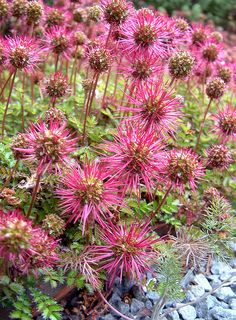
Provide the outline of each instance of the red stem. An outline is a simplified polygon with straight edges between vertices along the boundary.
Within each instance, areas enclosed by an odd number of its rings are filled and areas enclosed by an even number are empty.
[[[1,98],[3,93],[5,89],[13,74],[14,73],[10,73],[3,86],[0,92],[0,98]]]
[[[0,193],[2,193],[2,192],[5,188],[11,179],[13,175],[17,168],[19,161],[20,160],[17,160],[8,177],[3,185],[0,190]]]
[[[3,140],[4,136],[5,125],[7,113],[10,101],[13,89],[14,82],[17,71],[17,69],[16,69],[13,74],[13,77],[11,82],[10,89],[6,105],[4,112],[2,123],[2,138]]]
[[[201,136],[204,128],[206,117],[208,113],[209,109],[211,105],[212,100],[211,98],[206,109],[204,115],[203,119],[200,125],[200,129],[197,140],[195,148],[195,150],[196,152],[199,146]]]
[[[38,191],[39,185],[40,184],[41,174],[38,174],[37,172],[36,182],[35,186],[33,190],[30,206],[27,213],[26,217],[29,218],[30,215],[34,204],[35,202]]]

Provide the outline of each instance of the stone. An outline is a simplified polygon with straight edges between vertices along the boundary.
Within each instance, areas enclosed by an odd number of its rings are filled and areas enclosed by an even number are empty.
[[[230,265],[225,263],[226,262],[219,261],[215,261],[217,260],[213,261],[211,269],[212,274],[221,275],[223,273],[228,273],[230,276],[230,274],[232,271],[232,269]]]
[[[236,252],[236,242],[235,241],[231,241],[228,243],[231,249],[235,252]]]
[[[152,310],[153,306],[152,302],[150,301],[152,300],[147,300],[145,304],[146,308],[150,310]]]
[[[180,284],[182,288],[186,289],[188,286],[191,281],[192,283],[192,281],[194,278],[193,272],[190,268],[190,270],[188,270],[187,274],[182,278],[184,279],[182,279]]]
[[[149,299],[154,300],[154,301],[159,299],[160,298],[159,294],[155,291],[149,291],[148,293],[147,291],[146,297]]]
[[[230,266],[233,268],[236,268],[236,258],[233,258],[230,262]]]
[[[127,304],[121,301],[122,302],[119,302],[117,306],[118,312],[119,310],[122,314],[127,315],[129,313],[130,309],[130,308],[129,304]]]
[[[190,289],[194,296],[197,297],[202,297],[200,296],[204,295],[205,291],[200,285],[195,285],[191,286],[191,289]]]
[[[183,307],[178,310],[179,314],[181,315],[184,320],[195,320],[197,315],[196,312],[196,311],[194,307],[190,305],[186,305],[188,306]]]
[[[118,304],[121,300],[121,299],[120,295],[116,292],[114,292],[111,297],[109,301],[111,304],[112,305],[117,306]]]
[[[130,308],[131,312],[133,315],[138,313],[138,311],[139,311],[145,307],[145,306],[144,302],[137,300],[139,299],[133,298],[131,304]]]
[[[218,301],[216,297],[211,295],[210,295],[206,298],[206,302],[208,310],[212,309],[213,308],[218,305],[220,305],[220,301]]]
[[[203,274],[198,274],[193,278],[192,282],[195,284],[200,285],[205,291],[209,291],[213,289],[212,288],[209,282]]]
[[[170,320],[180,320],[180,318],[178,313],[176,310],[172,312],[168,315],[167,314],[167,319]]]
[[[210,312],[213,317],[213,319],[220,320],[235,320],[236,318],[236,310],[228,309],[224,309],[224,308],[220,306],[217,306],[212,309],[211,310]]]
[[[109,314],[106,315],[98,318],[100,319],[98,320],[116,320],[116,319],[113,315]]]
[[[191,291],[187,291],[186,294],[186,299],[185,297],[186,301],[186,302],[193,301],[197,298],[195,296]]]
[[[226,302],[231,298],[234,297],[236,297],[235,294],[230,287],[221,287],[223,288],[219,288],[214,294],[218,299],[223,301]]]
[[[229,301],[229,305],[231,309],[236,310],[236,299],[232,299]]]
[[[198,303],[195,307],[196,312],[197,316],[198,317],[202,318],[207,319],[209,312],[208,306],[206,302],[207,301],[202,301]]]

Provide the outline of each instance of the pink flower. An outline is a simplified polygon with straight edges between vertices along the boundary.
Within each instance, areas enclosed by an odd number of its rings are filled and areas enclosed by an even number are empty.
[[[131,81],[131,88],[147,82],[149,82],[158,77],[158,78],[162,77],[163,71],[163,67],[157,59],[155,55],[151,55],[148,53],[140,54],[132,53],[127,55],[126,54],[125,60],[120,67],[120,73],[124,76],[129,80]]]
[[[111,174],[121,179],[124,183],[124,194],[128,189],[129,192],[136,191],[140,191],[141,184],[145,185],[149,193],[151,193],[151,189],[153,185],[153,180],[158,179],[162,161],[163,161],[163,152],[162,154],[163,145],[151,128],[144,130],[140,124],[136,123],[135,125],[127,122],[118,127],[118,132],[114,138],[114,142],[107,142],[104,147],[111,155],[103,157],[103,161],[107,163],[110,169]]]
[[[111,178],[106,168],[101,163],[95,162],[91,163],[87,162],[82,167],[79,165],[72,167],[62,179],[62,187],[57,192],[60,202],[60,206],[63,210],[63,213],[69,217],[69,222],[73,221],[76,222],[80,220],[83,226],[83,232],[84,232],[86,225],[94,221],[101,222],[102,217],[113,214],[109,211],[112,207],[121,205],[122,201],[121,193],[119,190],[120,185],[118,181]]]
[[[131,8],[131,3],[126,1],[127,0],[101,0],[101,6],[103,13],[104,20],[109,24],[113,26],[117,26],[123,23],[124,23],[127,18],[132,7]]]
[[[215,130],[216,132],[219,136],[220,142],[225,143],[230,140],[236,140],[236,110],[233,106],[229,105],[224,108],[225,109],[219,110],[219,112],[214,117],[216,121]]]
[[[40,46],[37,41],[33,38],[28,38],[25,36],[17,37],[8,37],[5,42],[4,53],[6,59],[6,63],[8,67],[12,72],[18,69],[24,71],[28,73],[32,73],[35,69],[40,61],[42,61],[42,54],[44,53],[45,49]]]
[[[32,227],[32,221],[23,216],[19,210],[6,212],[0,211],[0,254],[8,264],[10,262],[16,269],[24,273],[28,273],[30,270],[37,272],[38,268],[46,268],[54,266],[58,259],[58,254],[55,252],[59,242],[50,237],[49,237],[47,233],[39,227]]]
[[[168,23],[168,18],[161,16],[156,16],[155,13],[149,10],[139,10],[136,14],[129,19],[124,24],[122,28],[124,36],[124,39],[121,39],[122,48],[125,52],[132,53],[134,52],[139,54],[148,52],[151,56],[153,54],[157,57],[162,58],[167,57],[170,52],[174,49],[173,40],[173,34]]]
[[[60,123],[60,121],[53,120],[47,125],[40,119],[38,123],[30,125],[30,129],[26,132],[25,137],[27,145],[27,148],[15,148],[17,151],[22,153],[24,160],[29,162],[38,167],[38,173],[40,174],[45,172],[46,170],[60,172],[62,165],[66,165],[68,163],[70,154],[76,150],[76,144],[77,138],[71,139],[72,135],[68,129],[66,129],[66,123]]]
[[[157,82],[153,82],[149,84],[144,84],[138,87],[137,93],[135,98],[130,97],[129,99],[133,106],[127,107],[123,107],[123,109],[134,114],[130,118],[141,122],[147,131],[149,127],[154,131],[156,131],[160,136],[165,137],[167,133],[173,135],[177,128],[181,115],[180,109],[182,106],[182,102],[178,97],[174,95],[173,90],[167,89],[164,86],[162,81]]]
[[[111,221],[108,225],[104,225],[100,233],[101,240],[103,241],[104,245],[94,247],[94,255],[96,260],[102,265],[101,269],[106,270],[108,274],[108,281],[110,288],[113,283],[116,276],[119,275],[121,281],[123,275],[127,275],[134,279],[141,281],[143,276],[146,271],[150,270],[150,266],[156,261],[156,254],[153,248],[153,244],[160,240],[155,237],[149,235],[151,229],[149,226],[149,221],[146,223],[131,223],[130,226],[125,225],[114,225]]]
[[[212,145],[207,151],[207,168],[214,169],[214,168],[220,170],[226,170],[233,161],[232,154],[231,150],[226,146],[223,144],[219,144],[221,145]]]
[[[199,156],[195,152],[190,149],[186,149],[182,148],[183,149],[175,149],[168,151],[166,155],[165,164],[163,170],[163,174],[165,181],[171,185],[174,189],[178,189],[182,194],[184,191],[187,184],[190,188],[194,190],[198,181],[204,174],[204,170],[203,163],[199,160]]]
[[[45,39],[48,48],[51,52],[58,56],[63,56],[66,60],[70,59],[72,51],[73,41],[71,34],[63,27],[60,27],[57,26],[50,28],[46,34],[46,41]]]

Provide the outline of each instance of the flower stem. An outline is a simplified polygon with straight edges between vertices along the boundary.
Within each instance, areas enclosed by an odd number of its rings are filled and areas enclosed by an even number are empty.
[[[55,73],[57,71],[59,58],[59,54],[57,54],[55,60]]]
[[[21,103],[22,119],[22,131],[23,133],[25,129],[24,120],[24,105],[25,89],[25,85],[26,79],[25,74],[23,74],[22,87],[22,92]]]
[[[111,71],[111,67],[110,67],[108,72],[106,82],[103,96],[101,106],[103,107],[107,91],[108,84],[110,79]]]
[[[119,316],[126,320],[133,320],[133,319],[124,315],[111,305],[106,299],[100,291],[98,291],[98,293],[103,301],[107,304],[109,308],[113,311]]]
[[[0,92],[0,98],[1,98],[5,89],[13,74],[14,73],[10,73],[3,86]]]
[[[170,185],[170,186],[166,191],[165,195],[164,196],[160,202],[156,210],[151,214],[150,219],[151,220],[155,217],[156,213],[158,213],[163,205],[164,205],[168,196],[172,189],[172,185]],[[156,194],[156,190],[155,188],[155,192]]]
[[[199,146],[201,136],[204,128],[206,117],[210,108],[212,101],[212,99],[210,99],[206,109],[204,115],[203,119],[200,125],[200,130],[197,138],[196,147],[195,145],[195,150],[196,152]]]
[[[39,186],[41,177],[41,174],[37,173],[36,182],[33,190],[30,206],[29,208],[26,216],[27,216],[28,219],[30,215],[34,204],[35,202],[38,191]]]
[[[17,69],[16,69],[13,74],[13,77],[11,83],[8,97],[6,105],[4,112],[2,123],[2,138],[3,140],[4,136],[5,125],[7,113],[10,101],[13,89],[15,77],[17,72]]]

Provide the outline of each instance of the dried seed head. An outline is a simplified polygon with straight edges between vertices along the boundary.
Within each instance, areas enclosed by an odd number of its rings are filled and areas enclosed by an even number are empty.
[[[175,54],[170,58],[169,65],[169,71],[172,77],[177,78],[184,78],[189,75],[193,68],[194,64],[194,59],[190,54],[189,52],[180,52]]]
[[[85,53],[85,49],[81,46],[79,46],[72,54],[73,57],[79,60],[82,59],[84,59],[86,55]]]
[[[80,31],[76,31],[74,34],[73,39],[74,37],[74,42],[76,46],[79,45],[83,45],[85,42],[87,37],[86,36],[84,33],[85,32]]]
[[[31,24],[36,25],[39,23],[43,13],[43,8],[41,4],[36,0],[32,0],[34,1],[29,2],[27,8],[27,23],[31,25]]]
[[[42,225],[43,229],[47,231],[49,235],[56,237],[60,236],[64,232],[65,228],[65,221],[57,215],[55,214],[48,214],[43,221],[43,223]]]
[[[78,23],[81,23],[86,21],[87,17],[87,11],[85,9],[81,8],[78,8],[74,10],[73,13],[73,20]]]
[[[207,37],[206,32],[205,34],[204,30],[200,29],[198,29],[194,31],[192,35],[192,43],[196,45],[202,44],[205,41]]]
[[[57,9],[53,8],[48,12],[46,17],[46,21],[45,23],[48,28],[55,26],[60,26],[62,25],[64,21],[64,17],[62,13],[62,12]]]
[[[27,8],[27,4],[28,4],[27,0],[13,0],[12,5],[12,16],[17,17],[15,18],[20,18],[22,16],[26,14]]]
[[[179,19],[176,19],[175,23],[175,27],[179,30],[183,32],[185,32],[189,29],[189,25],[187,21],[181,18],[177,18]]]
[[[223,96],[225,89],[225,84],[223,80],[219,78],[215,78],[207,84],[206,91],[207,96],[211,99],[217,99]]]
[[[17,206],[21,204],[21,200],[14,195],[16,195],[14,190],[13,189],[5,188],[4,189],[0,195],[0,197],[6,201],[7,203],[8,204],[13,206]]]
[[[10,53],[9,62],[10,60],[11,65],[17,69],[22,69],[26,67],[28,65],[29,57],[27,48],[23,46],[21,46],[14,48]]]
[[[45,82],[44,88],[46,93],[49,97],[54,99],[56,98],[60,98],[64,96],[65,96],[68,91],[69,86],[68,84],[67,77],[63,75],[59,70],[58,72],[57,72],[49,77]]]
[[[209,205],[213,199],[218,198],[220,197],[220,193],[216,188],[212,187],[205,189],[203,195],[203,199],[207,205]]]
[[[53,52],[58,55],[61,54],[67,50],[70,45],[69,40],[69,39],[66,35],[60,34],[59,35],[55,35],[55,36],[52,40]]]
[[[110,52],[106,49],[104,48],[96,48],[92,50],[91,51],[89,54],[89,64],[92,70],[93,70],[100,73],[108,70],[111,64],[112,59],[111,56]]]
[[[221,67],[218,69],[218,73],[217,76],[223,80],[226,84],[230,82],[232,75],[232,70],[228,67]]]
[[[216,44],[210,44],[204,48],[202,54],[203,58],[209,62],[213,62],[216,61],[216,60],[218,56],[218,48]]]
[[[118,25],[124,22],[126,19],[128,15],[128,6],[125,0],[112,0],[107,3],[104,9],[104,15],[106,22],[112,25]]]
[[[13,139],[11,145],[11,149],[14,155],[15,159],[22,159],[22,153],[15,149],[18,148],[27,149],[28,144],[27,140],[26,135],[22,133],[18,133]]]
[[[95,6],[89,7],[88,12],[88,20],[92,21],[97,22],[101,20],[101,15],[102,11],[100,6],[96,5]]]
[[[222,42],[223,41],[223,37],[221,33],[216,31],[215,31],[211,33],[211,37],[218,43]]]
[[[211,146],[207,152],[207,167],[211,169],[217,168],[216,169],[224,170],[228,168],[231,162],[232,163],[233,162],[231,150],[226,146],[222,144],[220,145],[215,145]]]
[[[41,26],[36,26],[33,31],[33,36],[34,34],[35,38],[39,38],[39,39],[43,38],[44,34],[44,28]]]
[[[65,113],[59,109],[54,107],[51,108],[45,112],[44,119],[44,120],[46,123],[50,123],[50,121],[55,121],[60,123],[61,122],[67,122],[67,119]]]
[[[89,78],[87,79],[82,80],[82,85],[85,91],[86,92],[87,92],[92,88],[93,80]]]
[[[3,17],[4,19],[8,14],[9,9],[9,5],[7,1],[5,0],[0,0],[0,21]]]

